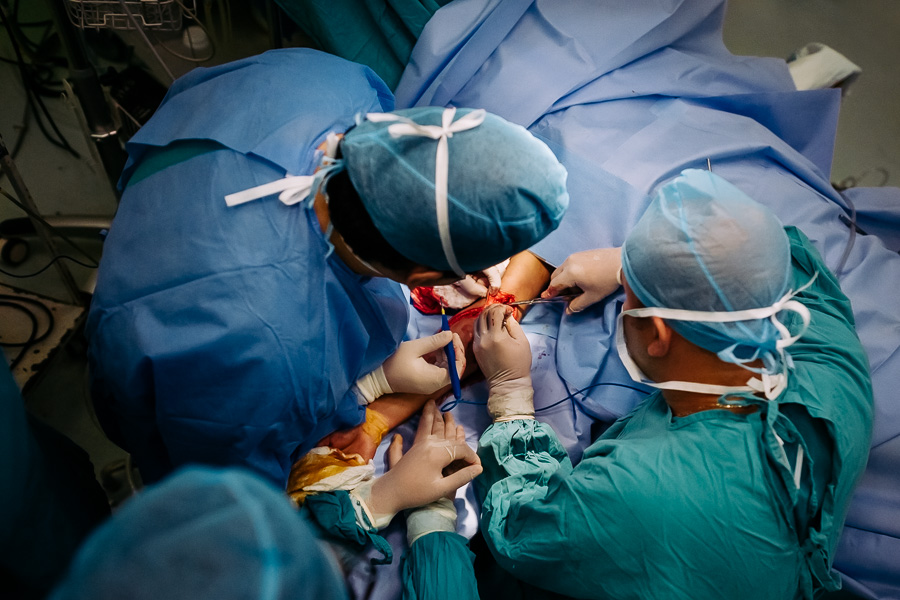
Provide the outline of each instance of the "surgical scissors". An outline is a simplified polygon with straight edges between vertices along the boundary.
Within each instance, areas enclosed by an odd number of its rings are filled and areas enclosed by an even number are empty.
[[[548,298],[543,298],[539,297],[528,300],[518,301],[509,303],[510,306],[525,305],[566,301],[567,302],[579,296],[581,294],[568,294],[564,295],[561,295]]]

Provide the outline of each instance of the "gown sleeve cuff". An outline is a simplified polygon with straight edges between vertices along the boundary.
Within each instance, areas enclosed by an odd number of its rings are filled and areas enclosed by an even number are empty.
[[[457,513],[453,501],[447,498],[442,498],[434,502],[419,508],[407,512],[407,538],[409,546],[422,537],[430,533],[439,532],[456,532]]]
[[[337,491],[309,495],[301,508],[301,513],[306,515],[312,523],[316,525],[324,539],[341,542],[362,550],[371,544],[383,557],[373,559],[374,564],[388,564],[392,561],[393,555],[390,545],[363,516],[362,520],[355,501],[347,491]]]

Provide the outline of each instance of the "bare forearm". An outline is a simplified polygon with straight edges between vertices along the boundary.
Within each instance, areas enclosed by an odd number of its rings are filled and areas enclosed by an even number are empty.
[[[512,294],[519,300],[531,299],[539,295],[549,281],[552,269],[531,252],[525,251],[512,257],[502,279],[501,291]]]
[[[447,392],[443,389],[440,392],[430,395],[399,393],[388,394],[379,398],[369,405],[368,409],[379,413],[385,418],[391,430],[404,422],[420,411],[427,401],[434,399]]]

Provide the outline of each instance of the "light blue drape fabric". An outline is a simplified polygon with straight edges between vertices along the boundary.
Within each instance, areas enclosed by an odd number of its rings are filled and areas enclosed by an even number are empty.
[[[848,587],[869,598],[900,596],[900,563],[888,557],[900,555],[900,522],[894,516],[900,506],[900,475],[891,465],[900,464],[900,406],[895,393],[900,384],[900,305],[894,299],[900,286],[900,258],[897,254],[897,224],[900,217],[900,189],[853,189],[841,195],[830,186],[829,175],[840,96],[838,90],[795,91],[784,60],[733,56],[722,43],[721,25],[725,7],[723,0],[677,1],[651,3],[532,0],[458,0],[440,9],[426,26],[396,91],[397,106],[448,105],[482,107],[523,125],[549,143],[569,171],[570,208],[559,229],[532,249],[555,265],[576,250],[620,244],[658,186],[686,168],[708,168],[772,209],[785,224],[800,226],[836,274],[852,304],[859,335],[869,360],[874,388],[875,416],[869,465],[851,505],[843,540],[835,561]],[[620,295],[578,315],[562,316],[558,326],[557,364],[560,377],[574,391],[581,410],[603,418],[621,416],[643,397],[643,393],[611,394],[608,384],[631,382],[614,353],[613,331]],[[852,235],[846,223],[853,213],[856,205],[862,229],[871,235]]]

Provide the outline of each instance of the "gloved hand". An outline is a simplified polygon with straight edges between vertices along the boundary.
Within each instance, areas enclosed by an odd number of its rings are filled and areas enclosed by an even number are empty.
[[[415,439],[409,451],[404,455],[402,451],[402,438],[395,436],[388,452],[390,470],[382,476],[376,479],[364,500],[376,523],[389,522],[390,517],[402,510],[425,505],[448,496],[480,474],[482,470],[480,460],[474,450],[466,443],[463,428],[456,425],[451,414],[441,415],[434,402],[428,401],[423,409]]]
[[[530,345],[520,325],[513,317],[514,308],[503,305],[492,305],[481,314],[475,325],[474,351],[476,359],[489,384],[488,410],[495,422],[534,417],[533,388],[530,374],[532,359]]]
[[[567,314],[577,313],[602,300],[615,291],[622,284],[619,280],[619,270],[621,266],[621,248],[604,248],[576,253],[571,255],[553,272],[547,289],[541,294],[542,298],[554,297],[568,289],[579,288],[584,292],[568,303]]]
[[[484,269],[479,277],[474,277],[470,274],[464,278],[450,285],[436,286],[432,290],[435,296],[440,300],[442,305],[448,308],[461,309],[488,295],[500,289],[502,277],[511,260],[507,259],[501,263]]]
[[[398,349],[377,369],[359,379],[356,383],[357,389],[369,403],[383,395],[397,392],[419,394],[430,394],[450,384],[450,376],[445,353],[441,350],[452,340],[454,344],[457,371],[461,377],[465,367],[465,349],[459,336],[449,331],[443,331],[431,336],[401,343]]]

